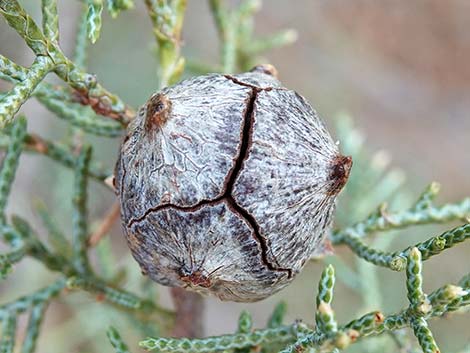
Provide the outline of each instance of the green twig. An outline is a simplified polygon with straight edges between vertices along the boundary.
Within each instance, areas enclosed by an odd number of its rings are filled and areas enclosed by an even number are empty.
[[[316,300],[317,309],[315,314],[316,330],[320,333],[327,335],[335,333],[337,330],[337,325],[331,305],[333,297],[333,291],[335,280],[335,272],[332,265],[328,265],[322,273],[319,283],[318,292]]]
[[[58,226],[52,218],[44,202],[40,201],[36,201],[34,204],[36,210],[41,219],[43,224],[48,232],[48,242],[57,253],[63,254],[64,257],[69,258],[72,256],[72,252],[71,245],[67,239],[64,233],[60,230]]]
[[[47,93],[41,90],[36,95],[40,102],[49,110],[54,113],[60,118],[69,122],[74,126],[83,129],[84,131],[95,135],[107,137],[114,137],[121,136],[123,132],[123,125],[116,121],[109,119],[105,119],[101,118],[89,107],[67,102],[61,99],[55,99],[49,92]]]
[[[240,333],[247,333],[251,332],[253,324],[253,321],[250,313],[244,310],[240,314],[238,322],[238,328],[237,332]]]
[[[432,307],[433,314],[436,315],[443,312],[448,311],[447,307],[455,301],[468,294],[470,290],[465,290],[461,287],[450,284],[447,284],[430,294],[428,298],[430,303]]]
[[[75,166],[75,162],[76,158],[70,150],[65,146],[59,143],[48,141],[34,134],[29,134],[25,136],[25,151],[44,155],[60,163],[65,167],[73,169]],[[111,171],[104,170],[98,163],[94,162],[90,164],[88,172],[89,176],[101,182],[104,182],[106,178],[112,175]],[[0,149],[6,150],[10,143],[10,139],[5,139],[4,141],[0,141]]]
[[[6,304],[0,306],[0,317],[2,318],[6,317],[9,313],[20,314],[41,303],[46,303],[50,299],[60,294],[60,293],[65,286],[66,282],[64,279],[60,279],[52,284],[29,295],[18,298],[13,302]]]
[[[339,244],[345,241],[342,239],[348,236],[355,237],[364,237],[371,233],[379,231],[386,231],[404,228],[416,225],[436,223],[443,223],[458,220],[466,220],[470,215],[470,198],[466,198],[460,202],[447,204],[440,207],[429,207],[418,210],[414,208],[404,211],[391,213],[387,213],[383,210],[372,214],[365,220],[345,229],[333,232],[332,237],[332,243]]]
[[[88,37],[92,43],[95,43],[98,39],[100,35],[101,28],[102,22],[102,12],[104,7],[103,0],[88,0],[87,26],[87,31]]]
[[[458,293],[456,298],[451,301],[450,303],[446,305],[444,310],[443,311],[437,310],[433,310],[432,315],[434,316],[438,316],[442,313],[453,312],[458,310],[469,305],[470,305],[470,289],[466,290]]]
[[[247,334],[236,334],[205,338],[206,339],[183,339],[161,338],[149,338],[139,343],[139,346],[148,350],[155,350],[176,353],[186,353],[190,351],[201,353],[207,353],[217,351],[232,349],[240,349],[252,347],[269,343],[278,343],[289,342],[296,338],[295,330],[291,327],[282,326],[278,328],[260,330],[256,330]]]
[[[19,160],[19,158],[23,148],[23,143],[26,133],[27,123],[25,117],[20,117],[13,125],[11,128],[10,136],[10,141],[0,169],[0,222],[4,222],[5,218],[4,214],[8,196],[10,192],[17,168]]]
[[[425,189],[418,199],[415,204],[411,209],[417,211],[428,209],[432,207],[433,207],[433,201],[439,192],[441,187],[439,183],[435,182],[433,182]]]
[[[352,321],[344,326],[342,330],[351,332],[351,336],[352,335],[358,336],[356,338],[360,337],[364,337],[377,332],[381,327],[385,320],[384,315],[379,311],[374,311],[364,315],[358,319]]]
[[[76,158],[71,151],[64,146],[58,143],[48,141],[43,139],[37,135],[28,135],[26,138],[26,146],[28,150],[45,155],[69,168],[74,168],[76,164]],[[95,163],[91,163],[87,171],[88,175],[100,181],[103,181],[112,174],[110,171],[106,171]]]
[[[50,58],[42,56],[38,56],[28,70],[25,78],[17,84],[6,94],[0,99],[0,128],[3,128],[7,124],[12,121],[14,116],[18,111],[22,105],[32,94],[35,88],[54,67],[54,65]]]
[[[31,311],[25,337],[22,348],[22,353],[32,353],[35,351],[37,339],[39,334],[40,327],[43,321],[47,307],[47,302],[41,302],[33,307]]]
[[[237,70],[247,71],[253,66],[256,56],[269,49],[290,44],[296,40],[298,34],[293,30],[288,30],[282,31],[262,39],[255,39],[253,32],[253,17],[260,7],[261,2],[257,0],[244,0],[240,2],[239,6],[234,9],[229,9],[224,0],[209,0],[209,4],[216,27],[221,45],[220,52],[222,72],[227,73],[232,73]]]
[[[224,73],[233,73],[236,67],[237,54],[237,50],[236,41],[237,43],[236,30],[237,26],[235,13],[228,10],[225,6],[223,0],[210,0],[209,2],[221,43],[221,65]]]
[[[407,280],[412,303],[410,307],[395,314],[385,316],[379,311],[371,312],[342,326],[339,326],[335,333],[325,334],[307,329],[301,325],[296,324],[280,327],[277,333],[271,329],[256,330],[251,333],[226,335],[201,339],[192,339],[150,338],[140,343],[141,347],[151,350],[156,349],[163,352],[180,353],[194,352],[201,353],[238,348],[246,348],[274,344],[291,343],[281,352],[286,353],[300,353],[312,348],[322,351],[330,351],[336,348],[344,349],[348,345],[363,337],[380,335],[384,332],[394,331],[415,325],[417,320],[426,319],[432,317],[441,316],[462,307],[470,305],[470,294],[466,291],[458,291],[456,295],[444,309],[434,310],[423,310],[418,314],[415,309],[422,301],[423,295],[421,287],[420,268],[421,264],[418,248],[410,252]],[[423,333],[420,325],[418,334],[420,342],[424,339],[429,340],[429,336]],[[440,288],[430,294],[429,298],[436,298],[445,288]],[[327,286],[321,293],[329,293],[330,282],[326,281]],[[465,277],[460,281],[465,281]]]
[[[87,28],[88,24],[87,20],[88,12],[88,7],[85,3],[82,6],[80,18],[79,17],[77,32],[75,40],[74,55],[74,62],[77,67],[82,70],[86,70],[87,66],[87,62],[88,52],[87,54],[88,45],[87,34],[88,36]]]
[[[447,231],[438,236],[433,237],[425,241],[416,244],[415,247],[417,247],[422,254],[422,259],[425,260],[429,259],[431,257],[440,253],[444,250],[451,248],[457,244],[469,239],[470,237],[470,222]],[[409,247],[400,253],[395,253],[399,256],[406,256],[413,247]]]
[[[58,23],[59,21],[57,9],[57,0],[41,0],[42,8],[42,13],[43,19],[42,17],[43,32],[46,37],[51,41],[57,43],[59,39],[59,27]]]
[[[13,232],[17,233],[14,238],[20,238],[20,243],[26,247],[29,255],[40,261],[51,270],[55,271],[59,271],[65,274],[70,274],[73,270],[72,268],[62,254],[55,254],[50,252],[44,245],[26,221],[17,215],[13,215],[11,219],[13,226]]]
[[[458,285],[466,289],[470,290],[470,273],[469,273],[463,277],[459,282]]]
[[[8,275],[11,270],[13,264],[18,262],[25,256],[27,252],[27,247],[23,246],[19,248],[4,254],[0,254],[0,279],[4,279]]]
[[[253,327],[253,321],[251,316],[250,313],[244,310],[240,314],[238,322],[238,326],[237,333],[248,334],[252,331]],[[234,353],[249,353],[251,349],[245,348],[241,349],[236,349],[235,348]]]
[[[46,140],[39,136],[34,134],[27,134],[24,139],[26,151],[32,152],[44,155],[60,163],[64,166],[73,169],[75,166],[76,156],[65,146],[59,143]],[[98,163],[94,162],[89,165],[88,175],[93,178],[101,182],[111,175],[113,175],[111,171],[104,170]],[[6,139],[0,145],[0,149],[8,149],[11,144],[11,139]]]
[[[124,274],[120,270],[116,275],[115,270],[115,264],[117,261],[113,253],[111,245],[111,241],[109,237],[105,237],[99,242],[95,248],[96,250],[97,264],[102,278],[107,279],[112,279],[112,282],[116,282]],[[88,242],[90,246],[91,241],[92,237],[90,237]]]
[[[112,137],[121,136],[124,127],[121,122],[108,119],[100,116],[89,107],[86,107],[79,104],[74,96],[60,87],[55,87],[47,83],[41,82],[34,92],[35,97],[49,110],[54,113],[60,118],[65,120],[89,133],[101,136]],[[0,56],[0,63],[5,63],[5,73],[10,81],[20,84],[26,79],[28,74],[27,69],[13,63],[6,58]],[[79,100],[84,97],[78,97]]]
[[[17,324],[16,320],[16,316],[10,313],[3,318],[2,330],[2,334],[0,338],[0,353],[13,353],[15,343],[16,325]]]
[[[264,38],[258,39],[252,42],[245,50],[245,55],[250,56],[254,56],[271,49],[284,46],[293,44],[297,39],[297,31],[290,29],[286,29],[273,34]]]
[[[411,321],[411,326],[413,330],[415,335],[418,339],[419,343],[423,350],[423,353],[439,353],[440,351],[434,339],[431,331],[428,327],[427,322],[422,318],[416,318]]]
[[[347,236],[342,237],[342,243],[348,245],[355,254],[361,258],[375,265],[387,267],[395,271],[401,271],[405,268],[406,260],[402,257],[397,256],[393,253],[391,253],[375,249],[368,246],[362,241],[358,238]]]
[[[186,5],[186,0],[145,0],[146,7],[153,26],[153,31],[157,44],[157,53],[159,66],[157,70],[159,87],[160,89],[177,82],[183,73],[185,60],[180,54],[181,48],[181,33]]]
[[[27,73],[27,69],[11,61],[11,60],[0,54],[0,79],[8,81],[13,83],[17,83],[23,81],[26,77]]]
[[[0,225],[0,240],[5,243],[10,245],[10,247],[14,247],[17,248],[23,246],[24,246],[24,241],[22,238],[21,234],[20,234],[11,226],[4,223]]]
[[[276,306],[268,320],[267,325],[268,328],[276,328],[281,326],[283,322],[287,307],[285,302],[281,302],[276,305]]]
[[[127,309],[139,309],[146,305],[146,303],[136,296],[132,294],[116,288],[114,288],[102,282],[96,278],[86,278],[72,277],[67,280],[67,287],[70,289],[81,289],[97,295],[100,300],[106,300],[108,302]]]
[[[413,311],[416,316],[423,316],[427,314],[431,310],[431,306],[427,297],[424,293],[422,287],[422,258],[421,253],[417,247],[413,247],[409,253],[406,273],[407,277],[406,285],[407,287],[407,296],[410,303],[410,307]]]
[[[47,39],[33,20],[24,10],[20,5],[17,0],[0,1],[0,12],[5,18],[7,22],[24,40],[37,56],[37,60],[41,60],[45,62],[38,68],[34,71],[42,72],[52,70],[63,80],[80,93],[82,103],[91,105],[94,110],[107,116],[127,123],[134,116],[134,112],[129,108],[116,96],[110,93],[99,84],[94,76],[82,71],[71,61],[65,56],[57,44]],[[37,73],[35,83],[39,82]],[[31,83],[28,87],[32,87]]]
[[[107,336],[111,344],[117,353],[129,353],[129,350],[127,344],[125,344],[117,330],[113,327],[109,327],[107,331]]]
[[[367,261],[375,265],[387,267],[395,271],[402,271],[405,267],[406,260],[405,259],[412,248],[415,247],[422,253],[422,259],[426,260],[457,244],[466,240],[470,239],[470,224],[466,224],[445,232],[438,236],[433,237],[425,241],[416,244],[401,251],[395,252],[386,252],[375,249],[368,246],[359,238],[348,235],[343,235],[340,243],[348,245],[355,254]]]
[[[120,11],[130,9],[134,7],[134,4],[132,0],[107,0],[107,4],[108,4],[107,8],[110,15],[114,18],[118,15]]]
[[[427,297],[424,293],[422,287],[422,274],[421,276],[422,265],[421,252],[415,247],[410,250],[408,257],[407,274],[407,294],[410,305],[410,310],[408,310],[410,317],[410,324],[422,348],[424,353],[439,352],[431,332],[424,317],[433,309]]]
[[[90,273],[90,267],[88,262],[87,251],[88,232],[87,213],[87,173],[91,156],[91,147],[85,147],[81,152],[76,162],[74,187],[73,206],[72,247],[73,252],[74,266],[77,271],[82,274]]]

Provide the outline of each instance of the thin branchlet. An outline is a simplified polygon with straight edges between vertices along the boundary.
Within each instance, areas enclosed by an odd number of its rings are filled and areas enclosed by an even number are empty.
[[[129,349],[127,345],[122,339],[119,333],[114,327],[110,327],[107,332],[107,336],[116,353],[129,353]]]
[[[256,38],[254,34],[254,17],[256,13],[260,8],[261,2],[257,0],[243,0],[235,9],[230,9],[226,1],[222,0],[209,0],[209,4],[220,41],[220,52],[221,70],[226,73],[232,73],[239,70],[245,71],[257,64],[256,60],[263,53],[274,48],[282,47],[291,44],[296,41],[297,37],[296,31],[291,29],[280,31],[264,38]]]
[[[4,318],[11,314],[19,314],[24,312],[36,305],[47,302],[47,301],[56,296],[63,290],[67,282],[63,279],[61,279],[48,286],[42,289],[38,290],[32,294],[28,295],[18,298],[14,301],[0,306],[0,317]]]
[[[15,344],[17,320],[16,316],[12,314],[9,314],[5,316],[4,315],[3,320],[0,341],[0,353],[13,353],[13,351]]]
[[[27,253],[28,249],[27,250],[27,246],[23,245],[23,246],[9,252],[2,254],[0,254],[0,280],[6,278],[12,268],[12,265],[18,262],[23,259]]]
[[[319,283],[318,292],[316,302],[317,307],[315,316],[316,330],[320,333],[327,335],[335,333],[337,330],[337,325],[331,305],[333,297],[333,291],[335,280],[335,272],[333,266],[329,265],[322,273]]]
[[[100,136],[115,137],[122,135],[124,126],[121,122],[109,119],[99,115],[92,109],[79,103],[76,98],[76,94],[59,86],[54,86],[45,82],[40,82],[32,94],[38,101],[59,118],[65,120],[74,126],[84,130],[86,132]],[[4,63],[3,76],[0,70],[0,77],[15,83],[19,84],[27,80],[28,74],[28,70],[20,65],[15,64],[5,57],[0,56],[0,65]],[[77,54],[80,60],[84,60],[82,51],[84,50],[77,45]]]
[[[406,272],[406,276],[407,296],[410,303],[410,307],[414,315],[418,317],[421,317],[427,314],[432,309],[427,298],[423,291],[422,286],[423,279],[422,276],[422,257],[421,253],[417,247],[413,247],[408,254]]]
[[[139,343],[142,348],[149,350],[155,350],[178,353],[183,353],[191,351],[205,353],[230,349],[240,349],[252,347],[270,343],[279,343],[292,341],[295,337],[295,330],[291,327],[283,326],[273,329],[256,330],[250,333],[240,334],[226,335],[201,339],[183,339],[161,338],[149,338]]]
[[[10,132],[10,141],[7,148],[6,154],[1,165],[0,174],[0,222],[4,223],[5,219],[4,213],[7,201],[16,172],[19,160],[23,147],[23,143],[26,132],[26,119],[21,116],[13,125]]]
[[[340,244],[346,242],[345,238],[352,237],[361,238],[373,233],[381,231],[390,231],[418,225],[443,223],[460,220],[465,221],[470,215],[470,198],[466,198],[459,202],[446,204],[442,206],[432,206],[421,209],[412,208],[408,210],[389,213],[382,209],[380,212],[374,212],[364,221],[359,222],[353,226],[333,232],[332,237],[333,244]]]
[[[406,258],[413,247],[415,247],[421,252],[423,261],[433,256],[440,254],[444,250],[451,248],[457,244],[470,238],[470,224],[466,224],[447,231],[437,236],[432,237],[425,241],[416,244],[401,251],[395,252],[387,252],[372,248],[364,243],[360,238],[347,235],[343,237],[341,243],[348,245],[355,254],[361,258],[375,265],[380,266],[387,267],[395,271],[401,271],[405,269],[406,262]]]
[[[427,322],[422,318],[413,318],[411,321],[411,326],[418,341],[424,353],[439,353],[440,351],[435,341],[431,331],[428,326]]]
[[[24,147],[25,151],[34,153],[46,156],[66,167],[72,169],[75,167],[75,163],[76,157],[70,149],[69,147],[61,143],[49,141],[35,134],[26,134],[24,138]],[[87,172],[90,177],[98,181],[103,182],[113,173],[109,170],[105,170],[100,164],[95,161],[92,161]],[[5,136],[5,139],[0,141],[0,149],[7,150],[12,143],[11,137]]]
[[[429,328],[424,324],[429,318],[441,316],[456,309],[450,305],[445,305],[437,310],[416,311],[422,304],[423,295],[421,287],[420,259],[416,247],[410,254],[408,270],[408,280],[410,303],[409,307],[395,314],[385,315],[379,311],[371,312],[342,326],[338,326],[337,331],[332,331],[325,333],[311,330],[297,323],[287,326],[282,326],[279,335],[275,335],[271,329],[256,330],[252,333],[227,335],[194,340],[186,339],[156,338],[148,339],[139,344],[146,349],[177,353],[219,351],[236,348],[247,348],[262,345],[289,343],[283,352],[303,352],[310,348],[317,349],[331,349],[338,348],[343,349],[363,337],[380,335],[385,332],[390,332],[406,327],[412,327],[416,334],[421,345],[434,347],[431,338]],[[459,290],[447,299],[449,303],[458,303],[459,308],[470,304],[470,296],[468,291]],[[429,295],[430,298],[435,298],[447,288],[441,287]],[[274,336],[268,342],[264,342],[263,338],[270,335]],[[331,274],[331,269],[323,272]],[[326,286],[320,284],[320,288]]]
[[[65,82],[75,89],[80,96],[82,104],[88,104],[96,111],[126,123],[134,116],[134,112],[120,98],[106,90],[99,84],[94,76],[80,70],[74,62],[67,58],[55,41],[51,41],[46,34],[42,32],[31,17],[16,0],[0,1],[0,11],[9,25],[20,35],[36,56],[36,60],[28,71],[27,78],[14,86],[12,90],[2,97],[0,113],[0,126],[4,126],[12,120],[20,107],[32,93],[34,89],[43,79],[48,72],[53,71]],[[99,34],[99,16],[91,16],[89,30],[90,38],[95,40]],[[47,11],[46,18],[55,19],[52,8],[54,7],[50,1],[43,3],[43,9]],[[48,34],[54,37],[56,26],[49,22],[45,26]],[[92,8],[99,12],[99,5],[102,1],[90,1]]]
[[[276,305],[276,306],[273,311],[268,320],[267,325],[268,328],[273,328],[280,327],[283,323],[284,318],[287,308],[286,304],[285,302],[281,302]]]
[[[59,18],[57,8],[57,0],[41,0],[42,10],[42,16],[43,14],[42,22],[43,32],[46,38],[53,42],[57,43],[59,39]]]
[[[33,93],[35,89],[39,84],[54,67],[53,61],[48,57],[42,56],[38,56],[28,70],[25,78],[14,86],[11,90],[1,97],[0,102],[0,126],[3,127],[13,120],[14,115],[18,112],[20,108]]]
[[[238,320],[238,324],[237,333],[241,333],[248,334],[252,331],[253,327],[253,320],[250,313],[249,312],[245,310],[241,312]],[[251,349],[247,348],[239,348],[241,349],[237,349],[233,352],[238,353],[249,353]]]
[[[138,309],[142,307],[146,304],[143,300],[132,294],[124,291],[120,289],[114,288],[109,285],[94,278],[82,277],[72,277],[67,280],[67,288],[72,289],[80,289],[85,290],[105,300],[118,306],[125,307],[131,309]]]
[[[48,242],[55,252],[60,253],[69,258],[72,256],[72,252],[71,245],[66,236],[59,227],[55,221],[52,217],[44,202],[38,200],[35,204],[35,209],[40,218],[48,233]]]
[[[77,159],[75,169],[74,193],[73,198],[73,213],[72,242],[72,247],[74,263],[74,267],[79,273],[84,274],[88,273],[90,270],[87,253],[88,229],[88,222],[87,218],[88,214],[87,209],[87,172],[91,156],[91,147],[85,147],[81,152]]]
[[[74,55],[74,62],[78,68],[82,70],[86,70],[87,65],[88,53],[87,48],[88,50],[87,29],[88,24],[87,22],[88,12],[88,8],[87,4],[83,4],[82,6],[80,18],[79,18],[77,31],[75,40]]]
[[[158,61],[157,77],[160,89],[177,82],[180,78],[184,70],[185,61],[181,54],[181,33],[183,21],[187,3],[187,0],[144,0],[151,21],[156,42],[157,43],[156,54]]]
[[[100,35],[101,28],[102,24],[102,14],[104,7],[104,0],[88,0],[87,23],[87,33],[88,37],[93,45],[97,41]]]
[[[48,303],[46,302],[41,302],[32,307],[30,314],[25,338],[24,339],[22,347],[22,353],[33,353],[35,350],[37,342],[37,339],[39,335],[40,328],[44,318]]]

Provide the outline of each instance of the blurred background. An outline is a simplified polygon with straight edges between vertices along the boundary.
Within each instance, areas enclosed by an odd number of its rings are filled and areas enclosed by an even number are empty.
[[[347,139],[350,127],[337,123],[338,116],[347,114],[364,137],[363,147],[375,162],[391,160],[392,184],[401,185],[399,206],[407,207],[431,181],[439,181],[443,187],[437,203],[457,201],[470,194],[470,31],[470,2],[466,0],[448,0],[384,1],[300,0],[294,1],[268,0],[256,17],[256,32],[260,35],[291,27],[299,33],[295,44],[266,53],[266,60],[275,65],[285,86],[297,91],[306,97],[325,120],[336,137]],[[155,90],[155,60],[151,50],[154,42],[149,19],[141,2],[137,1],[136,8],[112,19],[105,15],[100,41],[90,47],[89,71],[96,74],[103,85],[135,107],[142,105]],[[47,316],[37,352],[112,352],[103,332],[110,322],[122,329],[132,324],[85,294],[78,294],[55,302]],[[64,230],[70,229],[72,173],[43,157],[26,155],[22,156],[8,211],[27,218],[41,230],[41,225],[32,205],[36,200],[43,200]],[[314,315],[314,299],[319,276],[325,262],[337,261],[330,257],[322,261],[308,264],[292,285],[269,299],[255,304],[224,303],[208,297],[205,318],[207,336],[235,331],[239,311],[246,308],[254,315],[255,326],[262,327],[276,303],[284,299],[288,304],[287,323],[298,318],[312,324]],[[404,274],[378,269],[373,278],[378,281],[374,301],[379,307],[364,306],[363,297],[339,279],[334,304],[338,321],[344,323],[369,310],[381,309],[386,313],[396,312],[406,305]],[[216,65],[219,61],[219,43],[207,2],[200,0],[189,1],[183,33],[185,57]],[[446,283],[454,283],[470,270],[470,244],[464,244],[426,262],[424,269],[425,290],[430,291]],[[0,284],[0,303],[5,302],[51,282],[56,277],[31,259],[19,265],[6,282]],[[431,321],[431,327],[443,352],[455,352],[470,342],[470,315],[454,315],[447,318]],[[31,99],[23,109],[27,116],[30,130],[52,139],[66,139],[67,126]],[[126,267],[129,273],[124,287],[131,289],[139,285],[139,267],[130,257],[119,224],[115,224],[110,237],[117,268]],[[33,56],[21,39],[1,20],[0,25],[0,53],[25,67],[31,64]],[[60,43],[66,53],[71,54],[80,6],[79,2],[63,0],[59,2],[61,38]],[[386,246],[394,251],[437,234],[452,225],[410,228],[398,233],[380,235],[388,238]],[[90,213],[93,224],[99,222],[116,197],[101,185],[93,184],[90,194]],[[94,144],[94,155],[111,169],[118,151],[119,139],[86,138]],[[373,209],[365,210],[345,199],[339,206],[339,226],[358,220]],[[349,268],[366,271],[368,265],[358,264],[348,249],[338,248],[335,253]],[[28,0],[21,2],[40,24],[39,1]],[[363,346],[355,345],[347,351],[384,351],[380,342]],[[134,351],[139,351],[135,344],[141,337],[133,331],[121,330]],[[162,303],[171,305],[166,288],[158,287]],[[335,133],[337,124],[343,127],[343,134]],[[367,162],[354,166],[368,169]],[[11,87],[0,81],[1,90]],[[387,343],[388,351],[398,351]]]

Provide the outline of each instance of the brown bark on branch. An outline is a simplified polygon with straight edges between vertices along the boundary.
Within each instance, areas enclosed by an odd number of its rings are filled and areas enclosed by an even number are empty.
[[[176,315],[175,320],[175,325],[172,331],[172,336],[177,337],[186,337],[190,338],[201,337],[203,336],[203,319],[204,299],[200,294],[177,287],[171,288],[171,293],[175,308]]]

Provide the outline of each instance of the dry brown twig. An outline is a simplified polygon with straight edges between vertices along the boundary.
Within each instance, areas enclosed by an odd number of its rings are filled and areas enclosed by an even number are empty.
[[[109,233],[110,230],[117,220],[119,219],[120,211],[119,202],[115,201],[106,214],[98,227],[89,237],[88,243],[90,247],[95,247],[105,235]]]

